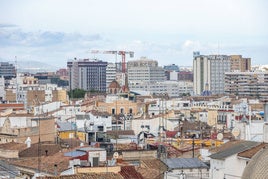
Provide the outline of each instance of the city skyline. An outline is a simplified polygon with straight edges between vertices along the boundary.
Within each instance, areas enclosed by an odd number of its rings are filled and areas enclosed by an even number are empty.
[[[142,55],[158,61],[160,65],[176,64],[180,66],[192,66],[192,51],[200,51],[203,55],[216,54],[224,54],[228,55],[239,54],[252,59],[252,64],[267,64],[268,32],[268,23],[265,18],[268,14],[266,10],[268,2],[262,0],[256,1],[230,1],[218,1],[206,0],[201,2],[192,0],[188,1],[135,1],[125,1],[121,0],[111,1],[53,1],[35,1],[31,0],[21,1],[10,1],[2,0],[0,8],[1,12],[0,21],[0,61],[13,61],[17,55],[17,61],[33,60],[43,62],[60,67],[66,67],[68,59],[79,58],[92,58],[96,57],[109,62],[114,62],[114,56],[110,54],[101,55],[91,54],[89,50],[128,50],[136,52],[134,58],[127,58],[127,60],[139,59]]]

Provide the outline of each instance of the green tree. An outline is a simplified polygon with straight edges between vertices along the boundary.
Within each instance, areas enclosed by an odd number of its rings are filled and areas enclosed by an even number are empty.
[[[84,98],[85,95],[87,91],[86,91],[82,89],[75,89],[70,91],[69,90],[68,94],[70,98]]]

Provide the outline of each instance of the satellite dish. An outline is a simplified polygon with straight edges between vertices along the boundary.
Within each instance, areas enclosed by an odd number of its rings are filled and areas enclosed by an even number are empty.
[[[113,157],[114,159],[118,159],[119,155],[118,152],[114,152]]]
[[[235,137],[239,136],[240,132],[240,131],[236,126],[232,131],[233,136],[235,136]]]
[[[217,140],[222,140],[223,138],[223,134],[222,133],[218,133],[217,136]]]

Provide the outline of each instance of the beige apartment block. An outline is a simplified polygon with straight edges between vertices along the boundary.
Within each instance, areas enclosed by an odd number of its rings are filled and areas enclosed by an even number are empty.
[[[238,71],[243,72],[252,70],[251,69],[251,58],[243,58],[242,55],[230,55],[231,65],[231,71]]]
[[[116,114],[114,115],[123,114],[131,114],[136,115],[138,113],[140,104],[132,102],[127,100],[119,99],[120,100],[116,100],[110,103],[100,102],[98,102],[98,106],[97,104],[98,109],[102,111],[102,112],[106,112],[110,114]]]
[[[65,90],[53,90],[52,92],[53,98],[52,96],[52,101],[60,101],[66,103],[68,101],[67,96],[67,91]]]
[[[225,73],[225,93],[230,94],[232,94],[243,97],[252,97],[262,99],[268,99],[268,73],[266,72],[227,72],[229,73]]]

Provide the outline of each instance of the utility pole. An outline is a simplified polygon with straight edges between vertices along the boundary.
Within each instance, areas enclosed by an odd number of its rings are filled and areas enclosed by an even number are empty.
[[[195,144],[194,137],[195,139],[195,134],[193,134],[192,137],[192,158],[194,158],[194,148]]]

